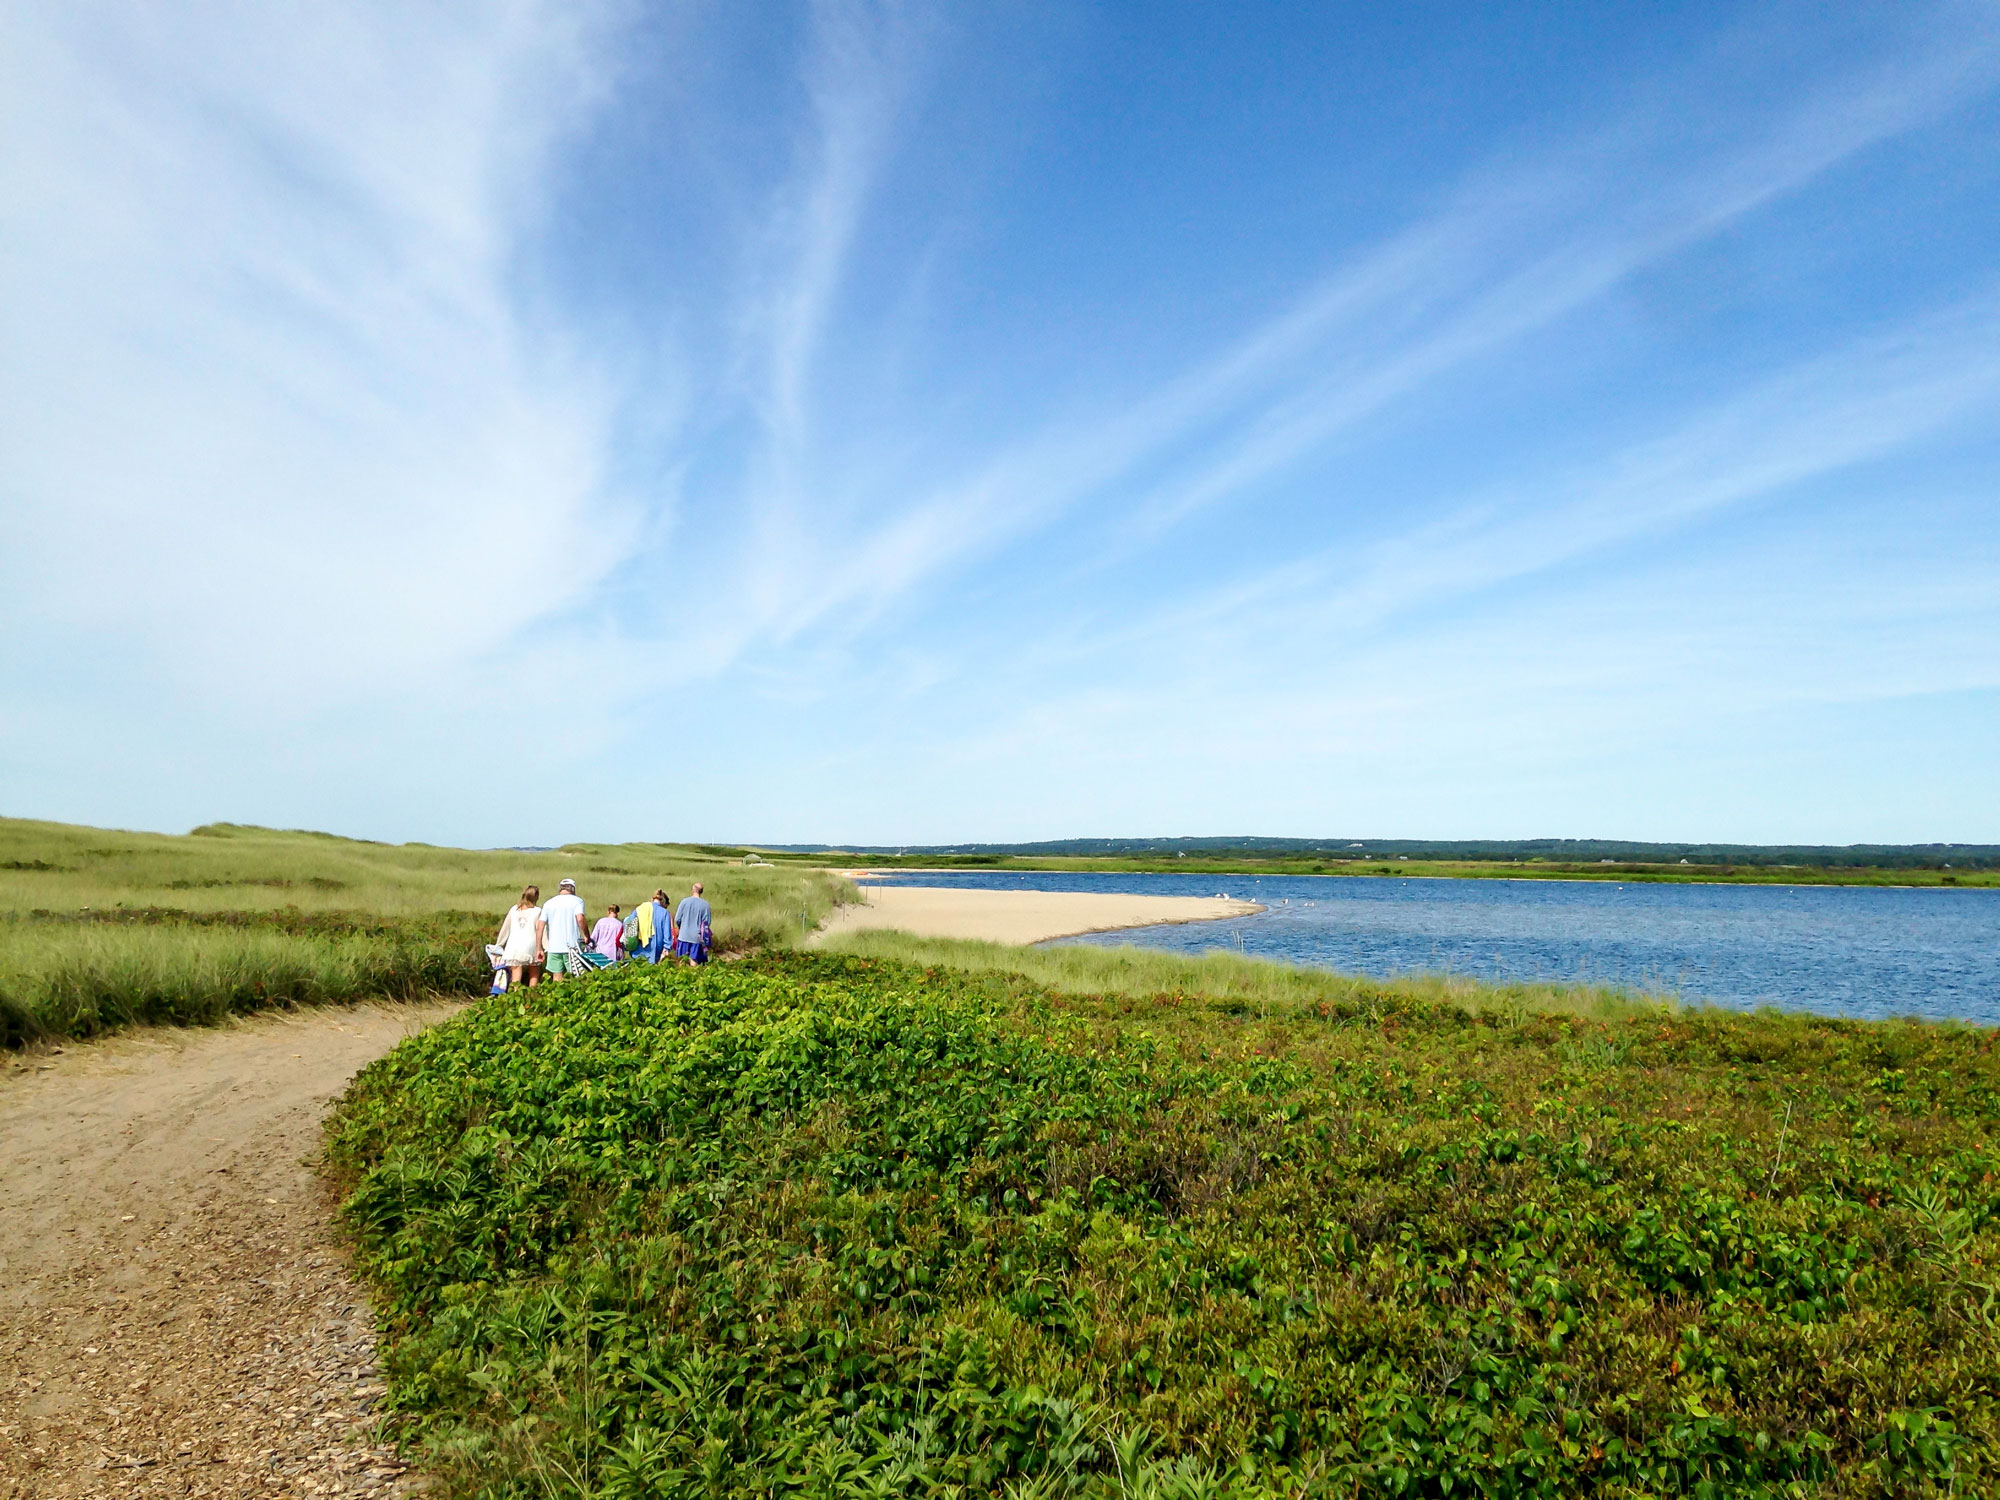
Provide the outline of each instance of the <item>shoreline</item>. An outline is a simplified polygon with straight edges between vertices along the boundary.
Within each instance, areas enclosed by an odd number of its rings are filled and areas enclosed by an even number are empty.
[[[1516,871],[1488,874],[1356,870],[1346,871],[1293,871],[1136,869],[1132,870],[978,867],[917,867],[828,869],[828,873],[857,882],[881,880],[897,876],[929,874],[943,875],[1092,876],[1121,877],[1213,875],[1219,878],[1266,879],[1501,881],[1524,883],[1581,882],[1605,884],[1759,887],[1796,890],[1851,889],[1962,891],[2000,891],[2000,883],[1982,880],[1960,882],[1952,878],[1927,881],[1865,880],[1801,880],[1571,872],[1534,874]],[[924,889],[974,889],[972,887],[912,887]]]

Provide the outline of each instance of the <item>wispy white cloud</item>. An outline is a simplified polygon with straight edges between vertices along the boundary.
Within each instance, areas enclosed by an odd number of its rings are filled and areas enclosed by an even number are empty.
[[[886,495],[871,514],[840,513],[837,527],[816,528],[811,517],[787,513],[790,555],[810,554],[812,567],[785,570],[784,587],[768,594],[760,624],[732,638],[789,640],[823,622],[845,635],[864,629],[918,589],[1088,506],[1122,555],[1209,506],[1254,495],[1275,474],[1414,394],[1587,307],[1635,273],[1724,230],[1877,144],[1931,121],[2000,82],[2000,30],[1989,13],[1938,12],[1909,51],[1686,146],[1682,119],[1639,115],[1530,163],[1498,166],[1460,185],[1431,216],[1351,260],[1225,349],[1128,404],[1023,436],[969,471],[903,504]],[[1147,486],[1139,477],[1158,467],[1172,477]]]
[[[518,252],[537,225],[549,156],[600,97],[595,9],[518,3],[492,7],[357,6],[297,13],[245,5],[12,7],[0,19],[10,190],[0,201],[0,253],[11,294],[0,307],[0,393],[13,583],[6,613],[174,684],[177,692],[245,707],[359,693],[412,672],[456,670],[542,613],[586,596],[595,570],[588,554],[550,569],[544,541],[617,520],[598,487],[611,394],[559,333],[523,317]]]
[[[745,304],[737,320],[743,335],[738,360],[764,438],[751,458],[743,573],[735,584],[761,621],[779,615],[818,565],[817,549],[810,544],[818,366],[829,322],[839,307],[857,235],[895,145],[898,113],[915,83],[922,37],[897,8],[821,0],[810,8],[809,40],[800,78],[808,106],[794,147],[795,169],[774,191],[764,231],[751,248],[754,267]],[[756,624],[746,620],[733,640],[746,639]],[[724,658],[734,654],[734,642],[719,642]]]
[[[802,70],[810,123],[799,145],[800,170],[778,193],[771,225],[778,272],[756,289],[753,322],[767,342],[765,416],[781,447],[801,442],[814,366],[832,306],[839,295],[855,236],[894,140],[893,129],[900,97],[908,87],[914,39],[900,17],[871,7],[822,3],[813,8],[812,46]]]
[[[1878,143],[1926,123],[2000,82],[2000,29],[1990,14],[1974,13],[1863,77],[1842,79],[1742,133],[1690,154],[1673,147],[1684,121],[1656,117],[1630,119],[1532,165],[1499,170],[1462,185],[1433,221],[1406,233],[1310,291],[1296,307],[1186,382],[1177,402],[1201,410],[1228,400],[1283,359],[1311,351],[1318,367],[1257,408],[1237,432],[1138,506],[1131,521],[1141,533],[1154,533],[1217,501],[1236,495],[1428,382],[1579,310],[1636,272],[1728,227]]]
[[[1804,364],[1735,395],[1665,435],[1599,456],[1583,470],[1534,477],[1435,508],[1435,514],[1381,539],[1321,549],[1090,637],[1100,648],[1187,632],[1312,631],[1359,638],[1395,618],[1462,604],[1466,597],[1642,541],[1652,543],[1727,509],[1772,500],[1797,487],[1897,452],[1948,427],[2000,417],[2000,294],[1990,294]]]
[[[1533,476],[1445,507],[1442,516],[1359,547],[1327,548],[1192,596],[1085,606],[961,648],[953,671],[886,658],[833,677],[843,692],[949,729],[924,738],[925,776],[1036,811],[1013,831],[1024,838],[1072,825],[1119,832],[1120,785],[1141,766],[1139,800],[1155,797],[1161,780],[1193,785],[1222,766],[1256,773],[1258,793],[1231,793],[1230,804],[1280,808],[1288,783],[1302,808],[1342,804],[1341,777],[1400,786],[1399,826],[1520,831],[1505,808],[1467,811],[1467,783],[1533,780],[1595,756],[1657,757],[1661,726],[1765,723],[1775,711],[2000,690],[2000,530],[1977,524],[1992,496],[1885,502],[1868,496],[1895,483],[1879,477],[1843,500],[1827,496],[1828,481],[1913,451],[1952,429],[1975,434],[2000,413],[2000,295],[1990,294],[1773,376],[1651,439],[1631,443],[1575,470]],[[1430,762],[1444,776],[1475,734],[1480,765],[1458,767],[1449,806],[1410,811],[1410,767]],[[1718,522],[1752,523],[1726,546],[1699,543]],[[1093,806],[1054,813],[1070,786],[1089,787]],[[936,837],[975,837],[977,820],[945,825]],[[1264,828],[1299,826],[1274,812]]]

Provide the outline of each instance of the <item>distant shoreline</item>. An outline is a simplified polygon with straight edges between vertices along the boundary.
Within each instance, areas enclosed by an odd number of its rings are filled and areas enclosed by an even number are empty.
[[[936,863],[936,856],[926,856],[926,863],[858,862],[822,867],[848,879],[871,880],[905,874],[1165,874],[1252,877],[1400,878],[1585,881],[1661,884],[1881,887],[1957,889],[2000,889],[2000,869],[1908,869],[1877,867],[1766,866],[1538,865],[1524,862],[1403,860],[1274,860],[1270,862],[1092,858],[970,857],[959,863]],[[806,862],[794,854],[785,863]]]

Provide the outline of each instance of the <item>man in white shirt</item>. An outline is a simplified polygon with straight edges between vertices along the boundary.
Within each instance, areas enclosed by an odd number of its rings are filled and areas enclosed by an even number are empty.
[[[574,879],[565,878],[560,882],[558,895],[547,902],[541,910],[546,931],[547,972],[552,979],[559,979],[581,972],[583,967],[579,954],[583,944],[585,906],[577,894]]]

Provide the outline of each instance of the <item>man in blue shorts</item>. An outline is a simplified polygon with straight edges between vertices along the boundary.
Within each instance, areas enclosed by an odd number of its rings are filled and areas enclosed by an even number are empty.
[[[696,881],[692,886],[690,895],[680,903],[675,916],[675,925],[678,935],[674,950],[676,955],[686,960],[691,967],[706,963],[711,940],[711,906],[703,897],[703,885]]]

